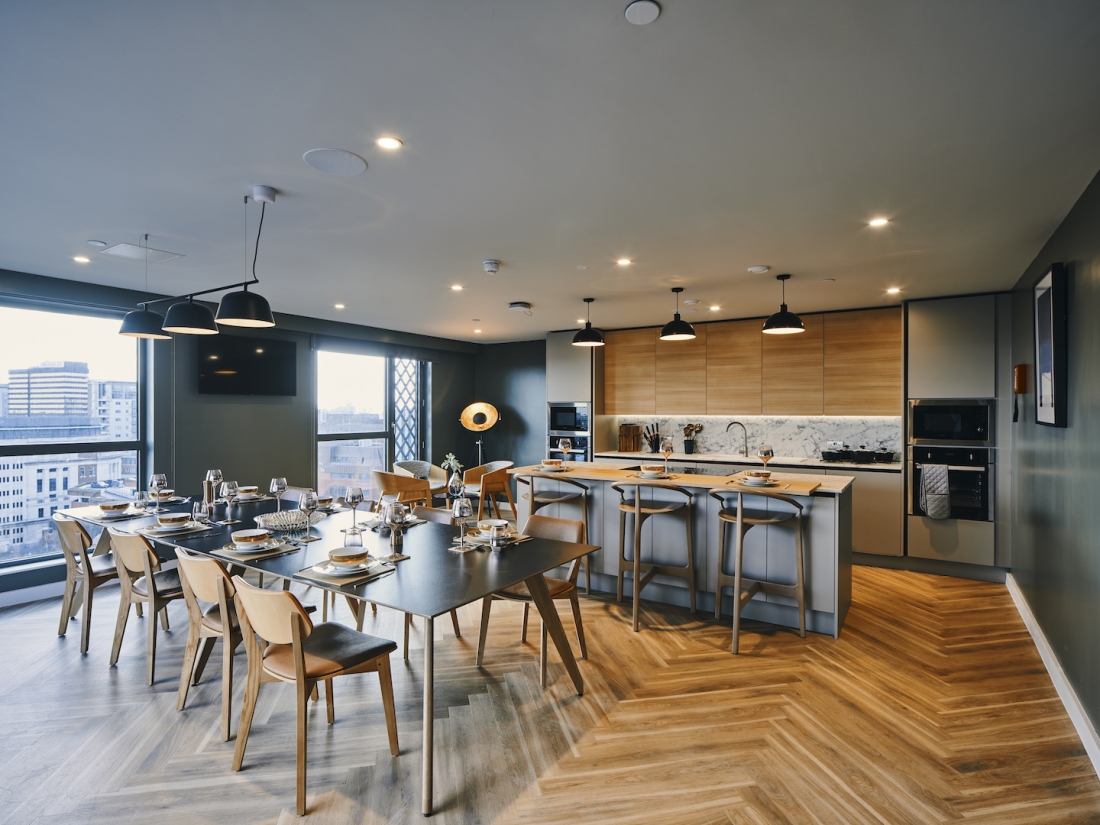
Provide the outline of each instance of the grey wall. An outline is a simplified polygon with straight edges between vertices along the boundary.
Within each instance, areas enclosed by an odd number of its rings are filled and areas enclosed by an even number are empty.
[[[546,418],[546,344],[544,339],[532,341],[487,345],[476,359],[476,380],[477,400],[492,403],[501,414],[501,421],[486,434],[486,461],[504,459],[513,461],[517,466],[539,462],[546,454],[545,434]]]
[[[1014,499],[1012,523],[1012,568],[1026,599],[1093,722],[1100,722],[1100,507],[1096,507],[1100,489],[1100,329],[1100,193],[1100,176],[1096,177],[1017,284],[1013,297],[1013,361],[1029,365],[1029,391],[1034,392],[1033,316],[1031,287],[1051,263],[1062,261],[1068,266],[1069,363],[1068,368],[1068,429],[1036,425],[1033,395],[1020,396],[1020,421],[1013,425]]]

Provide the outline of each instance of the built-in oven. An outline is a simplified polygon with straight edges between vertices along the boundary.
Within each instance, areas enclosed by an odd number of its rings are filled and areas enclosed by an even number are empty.
[[[992,400],[910,400],[909,405],[909,444],[963,445],[993,447],[992,425],[994,420]]]
[[[942,447],[917,445],[909,447],[910,476],[908,510],[909,515],[926,516],[921,504],[921,493],[925,467],[935,465],[946,466],[947,490],[950,506],[949,519],[992,522],[994,518],[993,471],[993,450],[980,447]]]
[[[590,405],[585,402],[558,402],[548,404],[548,412],[547,429],[550,436],[568,437],[581,435],[586,436],[591,436]]]
[[[567,461],[591,461],[591,440],[585,436],[569,436],[549,435],[547,449],[547,458],[560,458]],[[567,455],[561,448],[561,438],[568,438],[570,442],[570,447]]]

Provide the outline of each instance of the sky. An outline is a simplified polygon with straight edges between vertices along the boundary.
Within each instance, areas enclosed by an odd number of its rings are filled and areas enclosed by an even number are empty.
[[[87,362],[91,379],[136,381],[137,348],[135,339],[118,335],[119,320],[0,307],[0,383],[7,383],[9,369],[35,366],[45,361],[78,361]]]
[[[317,355],[318,383],[318,410],[330,410],[347,406],[355,407],[354,412],[383,414],[385,405],[385,358],[319,351]]]

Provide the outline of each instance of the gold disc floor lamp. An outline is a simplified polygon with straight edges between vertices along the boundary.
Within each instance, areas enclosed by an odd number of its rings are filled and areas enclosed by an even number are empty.
[[[480,434],[494,426],[499,421],[499,413],[493,405],[485,402],[475,402],[464,409],[460,416],[460,421],[464,428],[472,432],[479,433],[479,437],[476,442],[478,447],[478,466],[483,465],[483,438]]]

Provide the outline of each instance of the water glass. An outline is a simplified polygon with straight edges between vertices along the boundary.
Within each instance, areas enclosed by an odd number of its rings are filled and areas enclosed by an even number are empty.
[[[133,509],[141,511],[145,510],[149,501],[149,493],[146,491],[136,491],[134,494],[132,504]]]
[[[200,524],[209,524],[211,515],[211,506],[200,500],[193,503],[192,520]]]

